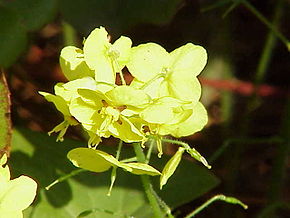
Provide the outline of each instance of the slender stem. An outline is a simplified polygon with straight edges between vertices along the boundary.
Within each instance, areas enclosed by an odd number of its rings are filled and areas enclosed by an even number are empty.
[[[114,62],[117,67],[117,72],[119,73],[122,85],[126,85],[126,81],[125,81],[123,73],[121,68],[118,62],[114,57],[112,63],[112,64],[114,68],[114,64],[113,64]]]
[[[275,136],[268,138],[230,138],[225,141],[224,142],[210,157],[209,160],[208,158],[210,164],[211,164],[223,154],[226,149],[229,149],[227,148],[235,143],[244,144],[258,144],[262,143],[271,144],[275,143],[276,144],[280,144],[284,142],[281,137]]]
[[[162,141],[167,142],[174,144],[180,145],[181,146],[185,148],[187,153],[191,155],[191,157],[195,158],[196,160],[200,162],[209,169],[211,169],[211,167],[208,163],[206,159],[194,148],[192,148],[186,143],[181,141],[170,139],[162,138]]]
[[[239,167],[242,160],[242,156],[248,147],[244,144],[235,142],[231,143],[234,144],[235,148],[230,150],[228,159],[230,160],[225,163],[228,167],[228,175],[226,181],[226,191],[231,193],[235,191],[236,187],[236,182],[238,178],[239,171]],[[239,128],[238,134],[240,138],[246,138],[248,134],[251,117],[251,112],[257,107],[259,100],[257,95],[253,95],[248,101],[246,105],[245,111],[242,116],[243,118]],[[287,45],[288,41],[281,33],[277,31],[276,27],[271,23],[255,8],[251,4],[245,0],[242,1],[244,6],[248,9],[269,28],[270,32],[274,34]],[[268,58],[264,58],[262,53],[257,69],[261,70],[262,73],[257,75],[256,78],[260,77],[255,82],[261,82],[265,79],[259,76],[263,75],[264,78],[268,67],[268,63],[265,63],[270,61],[271,55],[269,55],[272,51],[273,47],[270,49],[271,43],[265,43],[264,52],[270,53],[264,56]],[[224,211],[224,214],[231,214],[230,208],[226,208]],[[266,49],[265,47],[270,47]]]
[[[48,190],[55,185],[72,177],[82,172],[88,171],[84,169],[78,169],[73,171],[72,172],[61,177],[56,180],[49,185],[44,188],[47,190]]]
[[[159,205],[164,209],[168,217],[169,218],[174,218],[174,216],[172,215],[170,207],[160,198],[154,190],[153,191],[153,192],[155,196],[155,197],[158,201]]]
[[[174,144],[179,145],[186,148],[190,147],[188,144],[182,141],[165,138],[162,138],[162,141]]]
[[[224,6],[226,4],[231,2],[233,0],[219,0],[221,1],[216,1],[216,2],[210,5],[203,8],[201,8],[201,11],[202,13],[207,12],[214,9]]]
[[[119,160],[121,151],[123,145],[123,141],[121,140],[120,139],[118,146],[116,154],[116,159]]]
[[[238,204],[244,208],[245,209],[247,209],[249,207],[237,199],[232,197],[228,197],[224,195],[217,195],[215,196],[214,196],[203,204],[197,208],[185,217],[186,218],[190,218],[195,216],[196,215],[211,204],[216,201],[224,201],[228,203],[234,204]]]
[[[250,11],[262,22],[275,34],[277,38],[278,38],[284,43],[288,50],[289,52],[290,50],[290,42],[282,33],[278,31],[276,27],[263,16],[257,9],[246,0],[243,0],[241,3]]]
[[[122,85],[126,85],[126,82],[124,78],[123,73],[121,70],[119,73],[121,80]]]
[[[112,169],[111,176],[111,182],[108,193],[107,192],[107,196],[110,196],[112,191],[112,189],[114,185],[116,178],[117,171],[117,167],[115,165]],[[121,141],[120,139],[118,146],[116,154],[116,159],[119,160],[122,147],[123,143],[122,139]]]
[[[154,191],[148,175],[140,175],[143,186],[148,199],[150,204],[152,208],[154,213],[154,217],[159,218],[160,218],[164,217],[163,212],[162,212],[157,199],[156,198],[154,194]],[[146,158],[144,154],[140,144],[138,143],[133,143],[134,150],[137,157],[138,161],[144,163],[146,162]]]
[[[152,152],[155,142],[155,140],[153,139],[151,139],[151,142],[150,142],[146,157],[146,163],[148,164],[149,163]]]
[[[255,81],[254,79],[255,85],[260,85],[263,81],[269,65],[270,64],[270,60],[273,52],[272,52],[277,40],[277,39],[273,31],[270,31],[268,34],[265,45],[262,52],[255,76]],[[275,13],[273,19],[273,24],[274,26],[278,26],[282,15],[283,7],[283,0],[279,0],[276,6]]]
[[[287,162],[289,158],[290,146],[290,137],[289,133],[290,125],[290,97],[288,97],[285,107],[285,113],[283,119],[282,127],[280,131],[281,136],[284,137],[284,143],[282,143],[277,147],[277,151],[276,156],[274,162],[273,169],[271,177],[271,183],[269,189],[268,197],[268,201],[269,205],[282,201],[283,189],[285,186],[285,180],[287,173]],[[276,217],[275,211],[273,209],[272,213],[267,214],[270,215],[267,217]]]
[[[239,1],[235,1],[235,2],[231,4],[229,8],[226,10],[222,16],[222,18],[224,18],[233,10],[242,2]]]

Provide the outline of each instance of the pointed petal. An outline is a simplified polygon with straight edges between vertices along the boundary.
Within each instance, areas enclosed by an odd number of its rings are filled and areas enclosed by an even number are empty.
[[[3,208],[8,211],[17,211],[17,210],[21,211],[25,209],[32,203],[34,199],[36,194],[37,184],[34,180],[26,176],[21,176],[17,178],[10,181],[9,182],[4,194],[3,195],[0,201],[0,210]]]
[[[83,124],[96,124],[100,122],[102,120],[100,115],[98,113],[99,108],[93,103],[89,103],[84,101],[80,98],[75,98],[71,103],[69,107],[71,113],[73,117]]]
[[[85,60],[88,65],[91,69],[95,70],[99,64],[98,62],[99,56],[103,56],[106,52],[110,44],[108,40],[108,34],[105,28],[101,27],[95,29],[91,32],[86,40],[85,39],[83,50]]]
[[[131,39],[127,37],[123,36],[122,36],[117,40],[115,41],[111,48],[112,50],[117,51],[118,55],[119,56],[115,59],[117,60],[119,65],[121,69],[119,70],[123,70],[122,69],[128,61],[130,56],[132,43]]]
[[[60,111],[63,115],[67,116],[71,116],[70,115],[69,109],[67,103],[62,97],[50,94],[51,93],[42,92],[40,92],[38,93],[45,97],[46,100],[53,103],[59,112]]]
[[[196,77],[188,78],[186,79],[176,75],[177,74],[169,74],[167,78],[161,83],[160,88],[159,95],[162,96],[171,96],[178,99],[185,101],[188,101],[196,103],[200,99],[201,93],[201,86],[197,78]]]
[[[205,66],[207,61],[207,55],[206,50],[202,47],[191,43],[187,43],[187,44],[176,49],[170,53],[171,64],[170,69],[175,73],[181,77],[190,78],[188,77],[193,77],[199,75],[202,70]]]
[[[60,56],[60,65],[63,73],[68,80],[73,80],[85,77],[87,76],[94,77],[94,71],[89,68],[86,63],[84,59],[83,51],[80,49],[76,47],[72,46],[67,46],[62,49]]]
[[[131,51],[131,55],[130,60],[127,66],[130,72],[134,77],[140,81],[146,82],[153,78],[158,74],[162,73],[163,69],[164,68],[168,66],[169,62],[169,55],[167,51],[162,47],[159,45],[155,43],[145,43],[147,44],[142,44],[136,47],[133,47]]]
[[[132,87],[128,86],[117,86],[117,87],[106,93],[106,95],[111,101],[115,106],[122,106],[122,105],[138,107],[140,108],[144,107],[150,102],[150,98],[144,91],[136,89]]]
[[[138,142],[143,141],[145,138],[145,136],[131,123],[129,119],[125,118],[124,116],[120,116],[120,120],[116,122],[109,126],[108,130],[111,132],[114,137],[118,138],[127,143]]]
[[[89,67],[93,70],[95,70],[95,77],[96,81],[100,82],[104,82],[112,84],[116,83],[115,82],[116,76],[116,72],[114,72],[112,63],[108,53],[111,46],[109,42],[107,37],[108,35],[107,31],[102,27],[94,29],[85,41],[83,51],[84,49],[84,58]]]
[[[180,137],[191,135],[201,130],[206,124],[208,120],[208,118],[206,110],[203,105],[199,102],[193,107],[193,111],[190,117],[183,122],[180,123],[176,125],[168,126],[169,129],[171,129],[170,134],[175,137],[179,138]]]

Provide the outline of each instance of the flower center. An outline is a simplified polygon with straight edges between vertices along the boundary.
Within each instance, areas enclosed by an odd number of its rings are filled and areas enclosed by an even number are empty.
[[[104,105],[99,112],[99,113],[104,120],[103,121],[99,129],[97,134],[101,137],[103,137],[106,133],[108,130],[109,126],[113,124],[114,122],[118,122],[118,121],[120,117],[120,111],[111,106],[105,105]]]

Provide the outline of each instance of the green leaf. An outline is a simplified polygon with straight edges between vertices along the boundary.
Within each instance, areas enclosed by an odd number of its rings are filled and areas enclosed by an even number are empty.
[[[60,56],[60,65],[63,73],[68,80],[73,80],[82,78],[87,76],[94,77],[94,71],[91,70],[87,65],[84,59],[83,51],[80,49],[73,46],[67,46],[62,49]]]
[[[27,30],[31,31],[39,29],[41,27],[53,19],[57,12],[58,1],[56,0],[24,0],[26,1],[20,0],[15,0],[11,1],[4,1],[4,6],[8,8],[13,10],[16,14],[18,14],[21,19],[22,26],[23,24]]]
[[[0,71],[0,131],[0,157],[1,157],[3,153],[8,153],[9,150],[11,145],[11,138],[12,132],[10,112],[10,94],[4,73]]]
[[[144,174],[152,176],[161,175],[161,173],[157,170],[151,166],[147,164],[141,163],[137,163],[134,162],[130,163],[125,163],[124,165],[129,167],[132,168],[131,174],[132,173],[137,175],[141,175]]]
[[[169,161],[168,161],[163,169],[160,179],[160,189],[167,183],[168,179],[172,176],[180,162],[183,154],[185,150],[185,148],[181,147],[179,147],[177,152],[173,155]]]
[[[0,4],[0,31],[1,29],[0,36],[0,67],[5,67],[5,68],[10,66],[15,62],[18,57],[24,50],[26,46],[27,40],[26,30],[24,29],[22,24],[21,23],[21,18],[18,14],[13,11],[3,7]]]
[[[84,211],[96,208],[103,210],[113,211],[114,213],[143,218],[148,217],[152,217],[150,206],[148,205],[139,177],[126,172],[118,171],[117,178],[114,188],[110,197],[106,197],[110,181],[110,175],[108,171],[103,173],[96,173],[84,172],[51,188],[48,192],[43,188],[62,175],[68,174],[76,169],[65,156],[73,148],[82,146],[87,143],[66,139],[60,143],[55,143],[55,137],[48,137],[46,134],[18,128],[14,130],[12,151],[10,161],[14,177],[23,174],[27,174],[36,180],[40,187],[38,194],[38,200],[33,204],[33,208],[24,211],[24,217],[36,218],[41,217],[47,218],[54,217],[64,218],[71,217],[75,217]],[[168,203],[171,208],[178,206],[194,199],[202,195],[207,192],[218,184],[218,180],[210,171],[191,162],[183,160],[171,179],[161,192],[157,191],[163,200]],[[162,159],[153,156],[150,164],[159,170],[169,160],[164,154]],[[122,150],[122,159],[132,157],[134,154],[132,147]],[[111,218],[113,215],[100,211],[96,211],[91,217]],[[101,149],[108,153],[114,153],[116,149],[109,146],[102,146]],[[152,177],[156,189],[159,186],[159,178]]]
[[[117,160],[112,156],[106,153],[99,150],[96,150],[88,148],[76,148],[72,150],[67,154],[68,159],[77,167],[85,169],[90,171],[97,172],[103,172],[108,170],[111,166],[115,166],[119,165],[118,160]]]

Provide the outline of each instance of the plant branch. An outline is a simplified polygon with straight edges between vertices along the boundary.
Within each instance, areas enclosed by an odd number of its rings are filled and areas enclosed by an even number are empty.
[[[277,38],[278,38],[284,43],[288,50],[289,52],[290,50],[290,42],[278,29],[259,12],[255,7],[246,0],[244,0],[240,2],[250,11],[263,23],[275,34]]]
[[[155,196],[153,188],[148,175],[140,175],[142,184],[143,184],[144,189],[150,204],[152,208],[154,213],[154,217],[159,218],[165,217],[160,207],[157,199]],[[137,157],[138,161],[144,163],[146,162],[146,158],[144,154],[140,144],[138,143],[133,143],[134,150]]]
[[[233,197],[228,197],[224,195],[218,195],[214,196],[203,204],[197,208],[185,217],[186,218],[190,218],[195,216],[196,215],[211,204],[216,201],[224,201],[231,204],[237,204],[241,206],[245,209],[249,208],[248,207],[247,205],[243,203],[239,200]]]
[[[49,185],[44,188],[47,190],[48,190],[55,185],[68,179],[71,177],[72,177],[82,172],[88,171],[84,169],[78,169],[73,171],[72,172],[61,177],[56,180]]]

